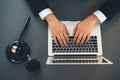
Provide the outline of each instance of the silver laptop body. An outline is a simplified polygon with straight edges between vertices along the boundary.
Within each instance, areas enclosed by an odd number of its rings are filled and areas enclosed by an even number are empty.
[[[59,45],[60,46],[56,46],[52,38],[52,36],[49,28],[48,31],[48,57],[46,63],[48,65],[86,65],[101,64],[113,64],[112,62],[104,57],[103,56],[102,44],[101,37],[101,31],[100,26],[99,24],[93,27],[90,40],[89,42],[82,45],[76,45],[72,43],[73,35],[72,36],[73,32],[73,31],[75,27],[79,21],[62,21],[66,26],[70,33],[69,39],[69,43],[70,41],[69,46],[65,47],[64,48]]]

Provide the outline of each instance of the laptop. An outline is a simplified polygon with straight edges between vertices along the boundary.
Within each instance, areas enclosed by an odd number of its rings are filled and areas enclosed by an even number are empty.
[[[72,43],[74,35],[73,37],[73,31],[75,27],[79,21],[62,21],[66,26],[70,33],[69,38],[69,43],[67,47],[61,47],[60,45],[56,46],[52,38],[52,36],[49,28],[48,31],[48,57],[46,63],[48,65],[87,65],[108,64],[114,64],[111,61],[104,57],[103,56],[102,44],[101,37],[101,33],[100,24],[95,25],[92,30],[91,35],[89,42],[85,43],[81,45],[77,45],[73,43]]]

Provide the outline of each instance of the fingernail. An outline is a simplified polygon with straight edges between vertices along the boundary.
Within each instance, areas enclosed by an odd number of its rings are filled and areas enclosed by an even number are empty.
[[[64,47],[63,44],[62,47]]]
[[[82,45],[84,43],[79,43]]]
[[[76,45],[78,45],[77,42]]]
[[[68,44],[65,45],[68,46]]]
[[[66,43],[65,48],[67,45]]]

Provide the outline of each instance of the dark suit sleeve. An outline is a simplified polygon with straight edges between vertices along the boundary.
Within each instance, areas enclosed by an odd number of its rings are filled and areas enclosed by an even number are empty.
[[[120,5],[119,0],[107,0],[100,8],[99,10],[102,11],[107,18],[107,20],[109,20],[116,14],[120,11]]]
[[[46,0],[26,0],[30,7],[32,11],[35,16],[38,16],[38,13],[42,11],[43,9],[48,8],[49,8],[48,4]]]

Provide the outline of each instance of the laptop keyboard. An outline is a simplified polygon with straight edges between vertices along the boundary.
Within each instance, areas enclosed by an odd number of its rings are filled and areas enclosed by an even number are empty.
[[[85,43],[81,45],[77,45],[73,43],[73,36],[69,36],[69,42],[68,46],[64,47],[60,46],[61,45],[56,46],[53,40],[52,43],[52,52],[55,53],[94,53],[98,52],[98,47],[97,40],[97,36],[91,36],[89,42]]]

